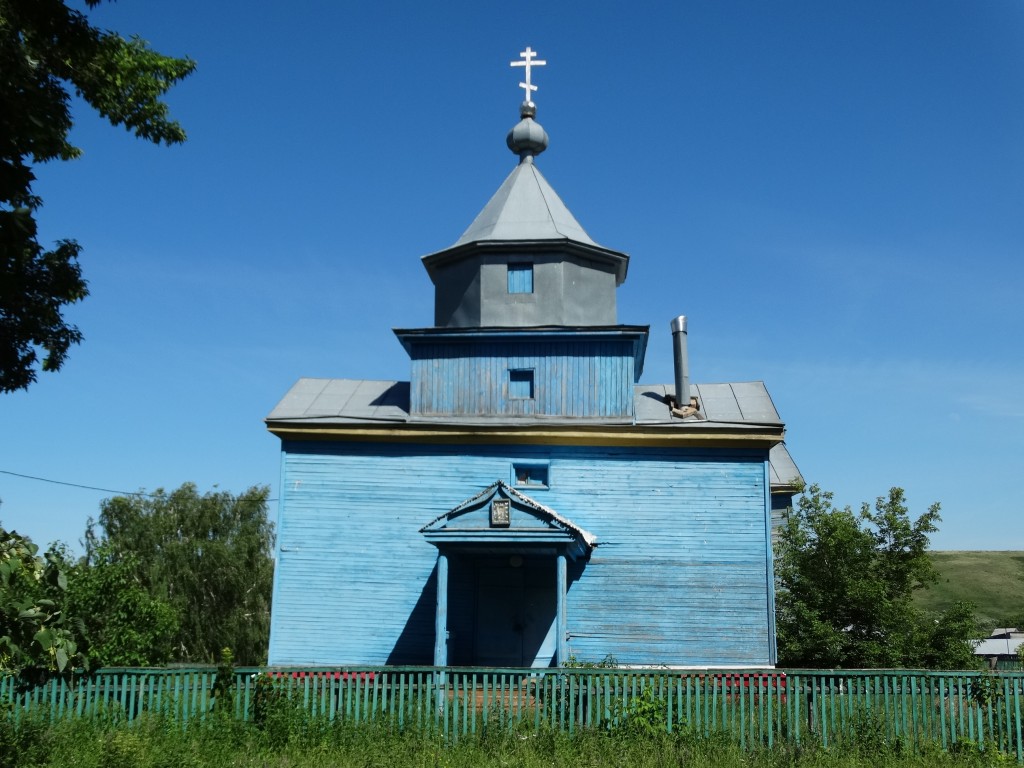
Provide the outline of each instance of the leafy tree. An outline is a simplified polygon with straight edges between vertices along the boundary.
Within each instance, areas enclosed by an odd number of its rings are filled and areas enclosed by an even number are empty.
[[[59,371],[71,345],[81,342],[82,333],[62,316],[62,307],[82,300],[88,293],[78,260],[80,246],[72,240],[61,240],[49,252],[38,242],[35,215],[42,202],[32,191],[33,163],[74,159],[82,152],[67,140],[72,123],[69,105],[72,90],[114,125],[121,125],[142,139],[170,145],[186,140],[182,127],[169,119],[167,106],[161,99],[168,89],[194,71],[194,61],[163,56],[136,37],[128,39],[92,26],[83,12],[69,8],[64,0],[0,0],[0,153],[0,392],[26,389],[35,379],[39,351],[46,353],[40,367],[45,371]],[[102,0],[84,0],[91,9]]]
[[[147,666],[165,663],[171,658],[178,627],[177,612],[168,602],[153,596],[143,587],[138,576],[138,561],[132,552],[119,557],[102,545],[94,552],[90,563],[83,561],[72,570],[68,583],[66,610],[69,616],[76,617],[84,627],[89,657],[93,667],[110,666]]]
[[[62,608],[64,593],[67,586],[66,562],[60,551],[51,549],[40,557],[37,546],[28,538],[0,526],[0,672],[15,672],[30,680],[53,673],[68,674],[76,667],[88,667],[88,660],[80,650],[82,627],[69,620]]]
[[[832,505],[832,494],[812,485],[801,497],[780,537],[777,555],[777,622],[780,663],[787,666],[864,668],[869,667],[931,666],[945,668],[975,666],[969,640],[976,637],[977,627],[970,604],[956,604],[936,621],[922,614],[912,603],[913,592],[934,582],[938,576],[927,553],[930,536],[940,519],[938,503],[915,520],[911,520],[902,488],[892,488],[887,497],[878,497],[873,507],[863,503],[859,513]]]
[[[260,664],[265,656],[268,642],[272,575],[273,528],[267,517],[268,489],[255,487],[238,496],[223,492],[199,494],[195,485],[188,483],[169,493],[162,490],[147,496],[116,497],[103,501],[98,524],[90,519],[86,535],[87,561],[91,567],[107,558],[117,562],[131,563],[132,578],[152,596],[173,607],[178,627],[172,642],[172,659],[184,662],[214,663],[224,648],[231,648],[239,665]]]
[[[921,666],[936,669],[970,669],[980,666],[980,662],[973,652],[974,648],[971,641],[981,637],[981,630],[974,612],[975,606],[968,602],[958,601],[932,621],[931,627],[927,625],[928,617],[924,617],[925,626],[927,631],[922,652]]]

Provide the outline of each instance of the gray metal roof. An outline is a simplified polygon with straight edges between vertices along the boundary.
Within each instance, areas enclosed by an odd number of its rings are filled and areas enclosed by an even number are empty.
[[[702,420],[727,423],[748,423],[781,426],[782,422],[762,381],[751,382],[702,384],[691,384],[691,394],[697,398],[700,404],[700,417],[682,420],[686,423]],[[636,386],[636,424],[680,423],[680,419],[671,415],[666,405],[668,396],[675,393],[674,385],[641,385]]]
[[[348,425],[376,422],[393,423],[420,423],[427,422],[463,425],[521,424],[523,420],[513,417],[491,418],[468,417],[416,418],[409,413],[410,391],[408,382],[367,380],[301,378],[267,417],[268,422],[299,424]],[[782,422],[762,381],[712,384],[691,384],[692,391],[701,404],[701,418],[680,419],[670,414],[665,395],[675,392],[672,385],[635,385],[635,425],[706,430],[725,427],[748,426],[752,428],[763,426],[782,428]],[[773,488],[792,487],[804,481],[784,443],[778,443],[770,449],[770,483]],[[578,419],[563,419],[563,423],[579,423]],[[558,424],[559,420],[550,418],[545,424]]]
[[[327,423],[348,423],[366,421],[381,421],[404,422],[409,420],[409,382],[341,379],[300,378],[268,416],[268,421],[321,421]]]
[[[771,447],[769,456],[770,472],[770,487],[775,488],[787,487],[793,489],[803,485],[804,481],[803,477],[784,443],[779,443]]]
[[[534,164],[525,162],[517,165],[453,247],[477,241],[558,240],[572,240],[590,245],[597,245],[584,230]]]
[[[991,632],[990,639],[1008,638],[1013,639],[1018,639],[1024,642],[1024,632],[1015,627],[1005,627],[1001,628],[997,627]]]
[[[321,379],[303,378],[298,381],[268,416],[268,421],[320,421],[326,423],[350,423],[364,421],[385,421],[402,422],[425,421],[437,422],[439,418],[419,419],[409,413],[409,382],[338,379]],[[701,418],[680,419],[671,415],[665,397],[674,390],[671,385],[636,385],[634,389],[635,405],[635,425],[687,426],[696,428],[733,425],[782,427],[782,422],[762,381],[718,384],[692,384],[692,390],[701,404]],[[446,416],[439,419],[445,423],[458,424],[494,423],[503,422],[522,424],[523,418],[507,416],[491,418]],[[565,419],[565,423],[578,423],[580,419]],[[546,423],[558,423],[559,419],[546,419]]]
[[[1011,656],[1016,654],[1016,649],[1024,643],[1024,637],[1020,638],[1000,638],[996,639],[990,638],[970,642],[975,643],[974,654],[981,656]]]

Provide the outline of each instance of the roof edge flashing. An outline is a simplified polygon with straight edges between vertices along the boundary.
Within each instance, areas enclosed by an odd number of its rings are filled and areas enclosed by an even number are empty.
[[[601,246],[589,244],[564,237],[553,239],[507,240],[477,240],[456,245],[446,249],[422,256],[421,260],[432,281],[436,284],[437,271],[445,266],[477,256],[504,253],[510,254],[514,253],[561,252],[611,266],[614,270],[616,278],[616,286],[621,286],[626,280],[630,258],[628,254]]]
[[[437,327],[413,329],[392,328],[393,332],[410,357],[415,343],[444,341],[462,343],[477,343],[482,340],[497,339],[520,342],[535,339],[547,339],[567,337],[575,340],[624,338],[633,340],[634,384],[638,383],[642,374],[648,344],[650,325],[613,325],[609,326],[535,326]]]

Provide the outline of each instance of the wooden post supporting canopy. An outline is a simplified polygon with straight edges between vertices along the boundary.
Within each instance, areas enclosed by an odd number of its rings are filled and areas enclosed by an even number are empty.
[[[434,666],[446,666],[448,662],[447,624],[448,604],[448,557],[439,551],[437,561],[437,586],[435,627]]]
[[[567,626],[566,609],[567,575],[567,565],[566,556],[563,552],[557,556],[556,603],[556,623],[557,629],[556,662],[557,666],[564,666],[568,659]]]

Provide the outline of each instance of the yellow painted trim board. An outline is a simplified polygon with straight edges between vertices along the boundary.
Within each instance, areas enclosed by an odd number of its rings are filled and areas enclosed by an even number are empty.
[[[434,444],[508,444],[675,447],[697,446],[720,447],[741,445],[755,447],[769,447],[783,441],[782,430],[775,432],[717,430],[713,432],[675,431],[638,427],[580,429],[576,426],[559,429],[550,427],[523,429],[504,427],[473,427],[412,424],[401,427],[370,427],[362,425],[312,427],[268,424],[268,430],[282,439],[382,442],[422,442]]]

